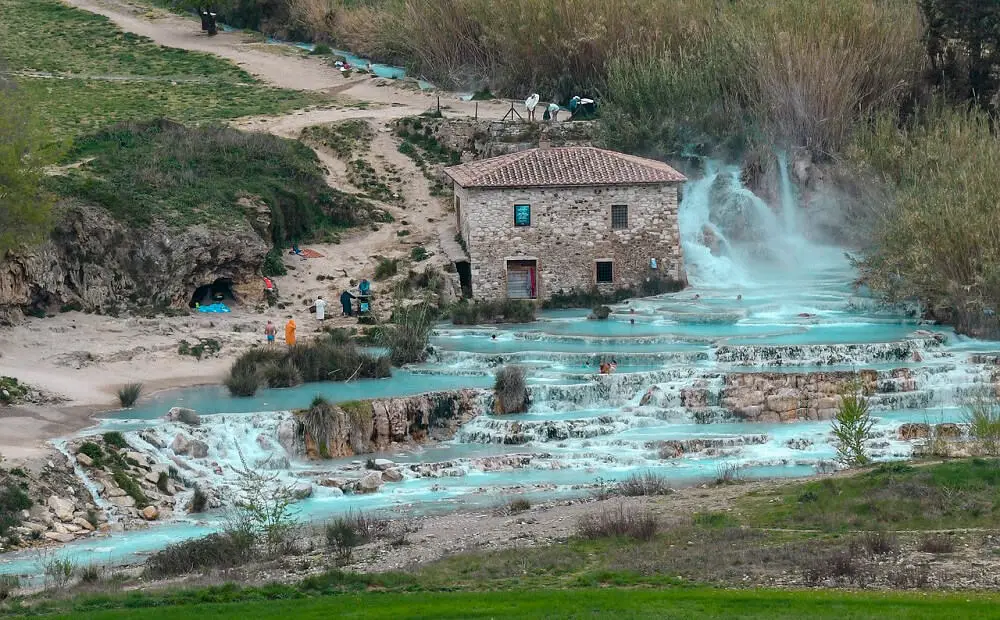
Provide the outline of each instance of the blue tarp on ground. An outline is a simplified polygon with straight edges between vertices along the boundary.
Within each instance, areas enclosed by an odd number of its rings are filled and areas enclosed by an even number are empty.
[[[198,309],[199,312],[208,313],[228,313],[232,311],[225,304],[220,302],[205,306],[200,306]]]

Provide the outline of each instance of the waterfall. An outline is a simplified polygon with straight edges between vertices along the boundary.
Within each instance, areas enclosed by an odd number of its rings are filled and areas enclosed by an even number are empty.
[[[684,193],[679,210],[679,226],[688,279],[696,286],[717,287],[731,287],[746,284],[750,279],[744,268],[733,260],[732,246],[724,233],[711,219],[711,200],[712,188],[719,176],[720,171],[713,162],[708,162],[705,176],[700,179],[689,181],[684,188]],[[713,252],[713,246],[726,248],[726,253],[718,254]],[[706,238],[705,231],[708,230],[716,244]]]
[[[785,234],[791,237],[799,232],[796,213],[797,209],[797,202],[788,169],[787,153],[781,151],[778,155],[780,190],[780,201]]]

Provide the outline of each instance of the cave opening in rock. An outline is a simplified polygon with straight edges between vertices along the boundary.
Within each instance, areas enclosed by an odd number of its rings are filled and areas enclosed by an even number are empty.
[[[189,303],[189,307],[193,308],[199,305],[208,305],[220,302],[230,305],[236,302],[236,298],[232,288],[233,280],[226,278],[220,278],[209,284],[203,285],[196,288]]]

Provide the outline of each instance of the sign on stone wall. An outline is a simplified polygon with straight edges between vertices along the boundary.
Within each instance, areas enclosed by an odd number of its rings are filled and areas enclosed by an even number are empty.
[[[515,226],[530,226],[530,205],[522,204],[514,205],[514,222]]]

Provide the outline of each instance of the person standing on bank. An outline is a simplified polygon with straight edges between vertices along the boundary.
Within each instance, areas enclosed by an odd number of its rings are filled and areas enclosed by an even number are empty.
[[[276,333],[276,328],[272,321],[268,320],[264,330],[267,344],[269,345],[273,345],[275,341]]]
[[[293,318],[288,320],[285,327],[285,336],[286,344],[290,347],[295,345],[296,339],[296,324]]]
[[[352,301],[355,297],[354,295],[349,292],[350,291],[344,290],[340,297],[340,302],[342,305],[342,310],[343,316],[352,316]]]
[[[318,321],[323,322],[325,319],[325,312],[327,303],[322,296],[318,296],[317,300],[315,302],[316,317]]]

